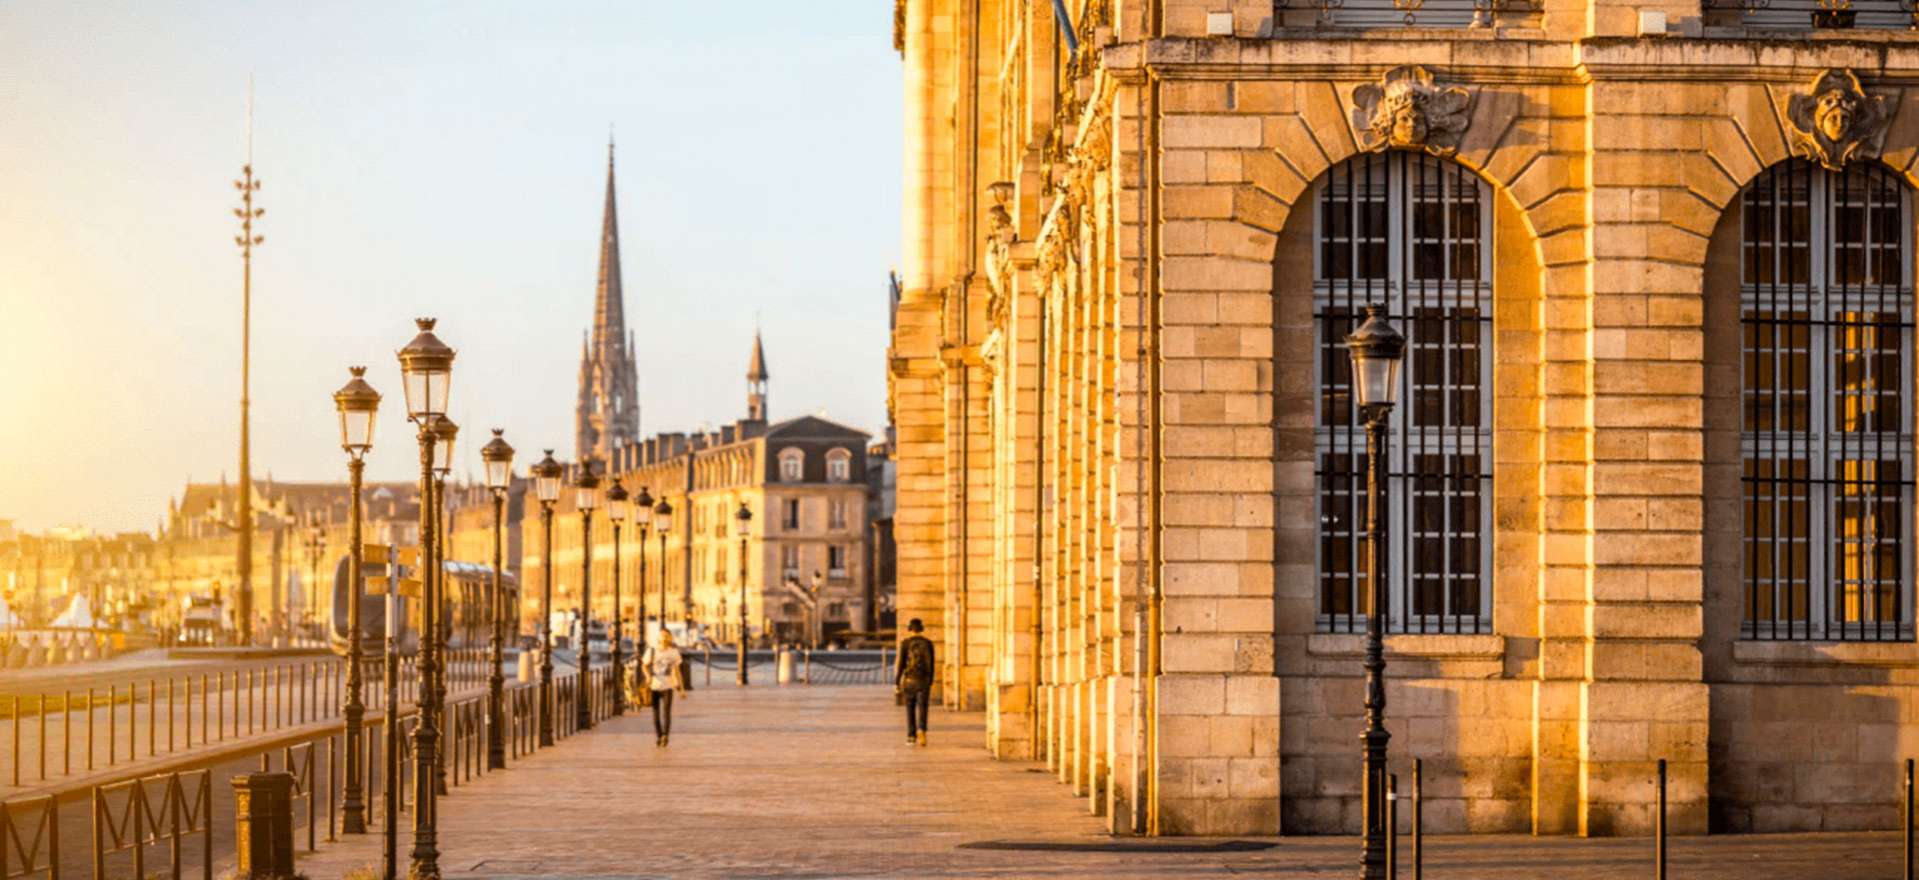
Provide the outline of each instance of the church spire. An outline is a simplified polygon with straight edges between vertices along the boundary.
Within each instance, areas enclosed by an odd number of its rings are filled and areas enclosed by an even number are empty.
[[[593,349],[599,350],[607,346],[619,346],[624,342],[625,334],[615,187],[614,144],[609,136],[606,182],[592,341]]]
[[[576,454],[580,459],[595,458],[610,461],[618,448],[639,440],[639,409],[636,362],[625,321],[618,231],[613,141],[609,133],[607,172],[599,253],[599,269],[591,328],[584,336],[576,420]]]
[[[747,408],[747,420],[765,422],[767,418],[768,396],[768,381],[770,374],[767,368],[760,332],[756,327],[752,351],[746,376],[748,385]]]

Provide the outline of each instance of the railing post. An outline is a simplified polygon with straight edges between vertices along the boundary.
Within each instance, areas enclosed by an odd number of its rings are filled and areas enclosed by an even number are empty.
[[[1386,774],[1385,810],[1385,860],[1387,880],[1397,880],[1398,847],[1397,813],[1398,809],[1397,784],[1396,774],[1390,774]]]
[[[87,714],[86,718],[87,736],[86,770],[90,771],[94,770],[95,762],[94,752],[95,740],[95,689],[90,686],[87,690]]]
[[[1413,797],[1411,833],[1412,837],[1412,870],[1413,880],[1423,880],[1423,853],[1422,849],[1423,835],[1423,763],[1421,759],[1414,758],[1413,765],[1412,792]]]
[[[1904,859],[1903,864],[1903,877],[1907,880],[1914,880],[1915,871],[1914,820],[1914,759],[1906,758],[1903,765],[1902,830]]]
[[[1655,880],[1666,880],[1667,853],[1666,848],[1667,764],[1664,758],[1657,760],[1657,788],[1655,820]]]

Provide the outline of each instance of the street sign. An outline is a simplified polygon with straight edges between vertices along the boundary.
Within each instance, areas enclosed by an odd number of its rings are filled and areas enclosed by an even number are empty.
[[[401,577],[399,581],[399,595],[411,598],[418,598],[421,594],[422,587],[421,582],[418,578]],[[367,576],[366,582],[369,593],[378,594],[387,593],[392,580],[388,575]]]
[[[402,546],[395,548],[395,552],[389,556],[389,545],[384,544],[366,543],[362,545],[362,556],[364,564],[384,566],[396,561],[390,557],[396,555],[398,564],[405,566],[417,566],[420,551],[417,545]]]

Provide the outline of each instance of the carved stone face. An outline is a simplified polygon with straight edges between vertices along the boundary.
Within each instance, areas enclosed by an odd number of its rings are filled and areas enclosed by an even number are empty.
[[[1416,94],[1409,89],[1396,89],[1388,92],[1382,101],[1381,113],[1389,123],[1388,140],[1397,146],[1412,146],[1425,143],[1428,132],[1428,122]]]
[[[1814,116],[1815,122],[1819,130],[1830,142],[1842,142],[1850,132],[1857,108],[1857,102],[1854,96],[1834,87],[1818,95]]]

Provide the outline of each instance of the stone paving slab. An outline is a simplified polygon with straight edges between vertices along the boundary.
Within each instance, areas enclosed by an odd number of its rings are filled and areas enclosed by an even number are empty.
[[[441,803],[442,873],[454,880],[471,878],[1234,877],[1315,878],[1356,875],[1357,844],[1349,838],[1248,839],[1253,847],[1217,846],[1225,841],[1179,838],[1113,839],[1068,790],[1028,764],[993,761],[984,753],[981,717],[934,710],[932,746],[922,749],[905,746],[901,718],[887,687],[758,684],[743,690],[728,682],[692,694],[679,702],[672,745],[655,749],[649,717],[628,715],[456,790]],[[1899,877],[1900,841],[1892,833],[1696,837],[1672,842],[1670,877],[1871,880]],[[1650,878],[1650,841],[1480,836],[1429,839],[1425,875],[1431,878]],[[317,880],[379,863],[379,838],[370,836],[327,847],[300,862],[300,871]]]

